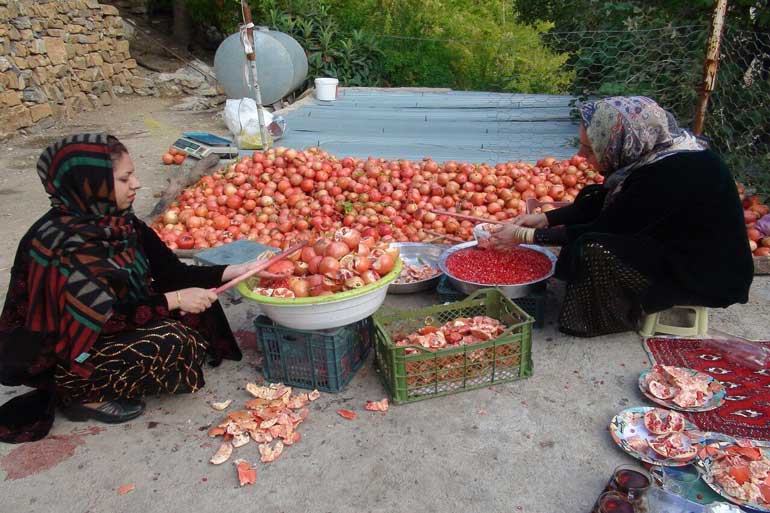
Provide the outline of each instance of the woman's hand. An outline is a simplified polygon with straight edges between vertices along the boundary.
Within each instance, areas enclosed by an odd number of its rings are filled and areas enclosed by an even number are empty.
[[[217,301],[217,295],[210,289],[206,289],[193,287],[167,293],[166,295],[170,310],[179,309],[183,312],[196,314],[204,311],[210,307],[213,303]]]
[[[524,243],[532,243],[534,239],[534,229],[517,225],[513,222],[509,222],[498,226],[491,229],[491,235],[489,242],[492,248],[498,250],[505,250],[510,249]]]
[[[513,219],[510,223],[520,226],[530,228],[540,229],[548,227],[548,220],[546,215],[542,213],[536,214],[529,214],[521,215]]]

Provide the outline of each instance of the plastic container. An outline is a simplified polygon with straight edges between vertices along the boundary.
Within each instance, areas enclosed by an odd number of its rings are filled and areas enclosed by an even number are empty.
[[[525,297],[512,299],[511,300],[534,319],[533,327],[537,329],[543,329],[545,322],[546,304],[547,294],[545,290]],[[460,301],[468,296],[464,293],[459,291],[453,287],[446,276],[442,275],[437,288],[439,299],[442,303]]]
[[[532,318],[497,289],[482,289],[463,301],[410,311],[399,311],[391,313],[378,313],[373,316],[375,329],[375,359],[380,374],[393,402],[404,403],[461,392],[528,377],[532,375],[531,345],[532,341]],[[498,338],[477,344],[430,351],[419,346],[396,346],[394,342],[428,325],[440,326],[459,317],[485,315],[498,320],[507,327]],[[406,354],[407,347],[416,350],[413,354]]]
[[[491,236],[490,227],[498,225],[491,223],[482,223],[474,226],[473,231],[473,235],[477,242],[481,240],[489,239]]]
[[[334,78],[324,78],[315,78],[315,94],[317,99],[321,101],[334,101],[337,97],[338,79]]]
[[[372,346],[373,333],[371,317],[355,323],[334,329],[311,331],[289,329],[276,325],[266,317],[260,316],[255,321],[257,342],[264,356],[262,371],[267,380],[307,389],[316,389],[328,392],[337,392],[346,386],[364,362]]]
[[[289,328],[304,330],[314,330],[334,328],[350,324],[370,316],[381,306],[386,297],[389,284],[399,276],[403,265],[400,258],[391,272],[378,281],[358,289],[327,296],[288,299],[263,296],[252,291],[249,287],[251,280],[247,280],[238,284],[237,289],[242,295],[258,303],[262,312],[275,322]]]

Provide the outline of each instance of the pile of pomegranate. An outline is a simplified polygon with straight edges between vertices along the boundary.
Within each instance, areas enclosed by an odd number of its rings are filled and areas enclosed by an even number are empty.
[[[744,208],[744,216],[750,248],[754,256],[759,257],[765,257],[770,256],[770,208],[766,205],[762,204],[759,196],[755,194],[749,195],[745,195],[745,189],[741,184],[737,184]]]
[[[247,239],[285,249],[291,241],[304,240],[313,241],[342,227],[355,229],[363,236],[385,241],[418,242],[444,235],[471,240],[473,224],[429,211],[443,209],[494,220],[509,219],[525,212],[527,199],[534,198],[542,202],[572,201],[584,186],[602,182],[601,175],[589,168],[584,158],[577,156],[559,162],[551,156],[532,164],[519,161],[489,165],[450,161],[440,164],[427,157],[419,162],[401,160],[338,158],[316,148],[301,151],[279,147],[265,152],[257,152],[208,176],[183,191],[177,201],[153,223],[153,227],[171,249],[209,248],[240,239]]]

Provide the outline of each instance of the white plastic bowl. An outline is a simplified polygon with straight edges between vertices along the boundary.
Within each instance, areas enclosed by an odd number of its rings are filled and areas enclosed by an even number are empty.
[[[376,282],[358,289],[327,296],[300,298],[277,298],[262,296],[251,291],[245,281],[238,284],[237,289],[243,296],[258,303],[262,312],[276,323],[292,329],[313,330],[341,327],[361,320],[369,316],[379,309],[386,297],[389,284],[399,277],[403,264],[399,258],[392,271]]]
[[[260,308],[265,315],[278,324],[292,329],[315,330],[340,327],[362,320],[376,312],[385,300],[389,286],[385,285],[366,294],[327,303],[291,306],[283,306],[261,303]]]

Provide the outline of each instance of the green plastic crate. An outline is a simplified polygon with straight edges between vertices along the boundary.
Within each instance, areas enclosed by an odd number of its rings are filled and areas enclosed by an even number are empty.
[[[406,403],[428,398],[446,395],[529,377],[533,371],[531,352],[533,319],[498,289],[481,289],[462,301],[415,310],[383,313],[378,312],[373,316],[375,335],[375,361],[385,385],[394,403]],[[396,346],[394,342],[414,332],[427,325],[440,326],[459,317],[470,317],[485,315],[500,321],[507,327],[498,338],[477,344],[430,351],[419,346]],[[417,350],[412,354],[407,354],[407,347]]]
[[[256,337],[264,359],[261,370],[267,380],[307,389],[315,389],[328,392],[337,392],[344,388],[363,364],[372,346],[373,328],[371,317],[340,328],[321,330],[296,330],[277,325],[263,315],[255,320]]]

